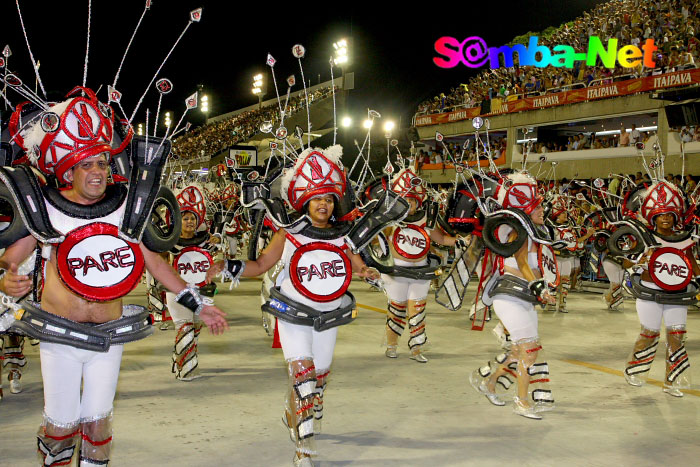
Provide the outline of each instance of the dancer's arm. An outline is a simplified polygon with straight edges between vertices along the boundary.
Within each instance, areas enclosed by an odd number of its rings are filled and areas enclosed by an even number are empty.
[[[172,266],[168,263],[158,254],[150,250],[141,243],[140,246],[144,256],[145,266],[152,275],[158,281],[168,290],[173,293],[177,294],[187,287],[187,283],[180,277]],[[222,333],[229,328],[228,324],[225,319],[226,314],[218,308],[212,305],[206,305],[201,310],[199,316],[204,322],[213,334],[217,335]]]
[[[29,257],[36,247],[38,241],[30,235],[17,241],[8,247],[0,259],[0,268],[5,269],[6,273],[0,282],[0,291],[8,295],[15,297],[21,297],[29,293],[34,283],[29,275],[23,275],[18,273],[18,266]]]

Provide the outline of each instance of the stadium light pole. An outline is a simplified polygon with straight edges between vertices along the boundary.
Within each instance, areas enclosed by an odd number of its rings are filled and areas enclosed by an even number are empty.
[[[252,93],[258,96],[259,104],[259,109],[263,108],[262,107],[262,101],[264,94],[265,94],[263,90],[264,82],[262,73],[258,73],[253,78],[253,86]]]
[[[208,114],[209,110],[209,96],[205,94],[204,96],[203,94],[200,100],[201,102],[201,110],[205,115],[206,116]]]

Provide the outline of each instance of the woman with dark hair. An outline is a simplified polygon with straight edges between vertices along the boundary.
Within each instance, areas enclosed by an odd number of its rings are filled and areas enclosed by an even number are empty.
[[[274,227],[276,231],[269,244],[255,261],[228,260],[216,263],[207,274],[210,280],[222,271],[235,281],[240,277],[251,277],[263,274],[282,260],[284,267],[270,293],[270,300],[263,306],[263,310],[277,316],[280,341],[287,364],[289,379],[283,423],[287,426],[296,451],[293,461],[294,466],[313,466],[311,456],[316,455],[314,436],[320,432],[323,409],[323,398],[329,375],[339,326],[351,322],[355,316],[355,299],[348,290],[353,272],[362,278],[379,279],[379,273],[372,268],[368,268],[360,256],[349,251],[347,238],[348,224],[339,222],[339,203],[346,191],[346,179],[340,161],[343,150],[339,145],[324,150],[308,149],[299,156],[294,167],[287,170],[282,179],[281,194],[294,210],[309,217],[312,225],[296,230]]]

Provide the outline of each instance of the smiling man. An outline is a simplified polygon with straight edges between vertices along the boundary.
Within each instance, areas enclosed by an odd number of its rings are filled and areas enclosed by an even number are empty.
[[[158,254],[147,247],[146,220],[153,206],[146,201],[159,189],[160,176],[148,180],[143,174],[159,170],[162,166],[144,163],[143,152],[150,147],[142,141],[132,141],[130,131],[120,144],[114,133],[114,117],[110,108],[99,102],[91,89],[76,88],[67,99],[33,115],[24,115],[20,106],[12,117],[26,122],[12,137],[22,144],[32,162],[47,176],[69,187],[60,190],[47,184],[40,185],[33,170],[25,166],[0,169],[0,178],[12,194],[15,222],[21,217],[26,229],[12,239],[2,238],[9,245],[0,260],[0,267],[6,270],[0,284],[3,299],[24,297],[34,286],[30,277],[19,272],[17,266],[36,250],[40,250],[45,263],[43,289],[36,290],[41,303],[25,301],[13,306],[15,319],[10,328],[41,340],[40,352],[45,401],[43,422],[38,432],[38,453],[40,466],[66,465],[79,455],[81,465],[105,465],[109,460],[112,436],[112,409],[124,343],[144,338],[153,332],[144,307],[122,304],[122,298],[138,284],[145,267],[170,290],[176,293],[179,302],[199,315],[216,335],[228,328],[223,312],[212,306],[205,306],[196,289],[190,288]],[[131,169],[139,183],[108,185],[110,156],[123,152],[131,143]],[[166,141],[160,156],[167,155],[170,144]]]

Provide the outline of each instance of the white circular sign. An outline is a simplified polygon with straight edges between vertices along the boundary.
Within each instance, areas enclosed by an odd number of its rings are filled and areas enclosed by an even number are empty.
[[[539,245],[538,258],[539,267],[543,277],[547,282],[550,287],[554,287],[558,286],[560,278],[559,270],[557,260],[552,247],[548,245]]]
[[[292,260],[290,267],[295,269],[289,272],[294,276],[296,285],[304,295],[319,296],[334,296],[344,293],[348,284],[348,275],[352,273],[348,269],[348,263],[340,251],[322,249],[314,250],[309,249],[300,252],[298,256]]]
[[[175,265],[176,270],[182,279],[189,284],[203,284],[206,280],[206,274],[211,266],[211,257],[198,249],[193,249],[188,251],[185,250],[176,258]]]
[[[417,259],[427,254],[430,248],[430,239],[427,234],[422,228],[415,226],[408,226],[394,230],[393,243],[396,252],[409,259]]]
[[[70,249],[67,255],[67,261],[68,269],[73,277],[81,283],[93,287],[107,287],[122,282],[133,271],[135,262],[134,253],[130,246],[123,240],[117,237],[109,235],[95,235],[81,240]]]
[[[667,290],[678,290],[686,287],[690,281],[692,273],[689,262],[680,250],[672,248],[661,248],[654,253],[650,258],[649,271],[652,278],[657,285]]]

